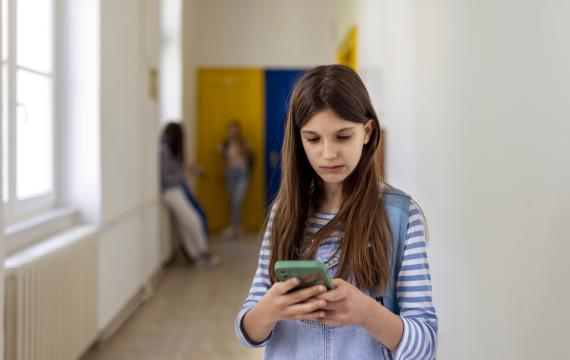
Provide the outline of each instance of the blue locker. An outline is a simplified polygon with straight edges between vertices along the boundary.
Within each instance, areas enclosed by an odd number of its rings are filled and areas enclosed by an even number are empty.
[[[281,149],[283,141],[285,120],[289,104],[290,94],[297,80],[303,75],[306,70],[265,70],[265,107],[266,123],[265,145],[266,199],[268,206],[277,194],[279,187],[281,176],[280,161],[281,153]]]

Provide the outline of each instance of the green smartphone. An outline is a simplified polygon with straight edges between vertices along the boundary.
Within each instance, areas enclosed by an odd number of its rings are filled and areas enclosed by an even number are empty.
[[[291,291],[315,285],[325,285],[328,290],[334,289],[331,278],[327,272],[323,263],[315,260],[284,260],[275,262],[275,270],[276,276],[279,281],[285,281],[291,278],[296,277],[302,282]]]

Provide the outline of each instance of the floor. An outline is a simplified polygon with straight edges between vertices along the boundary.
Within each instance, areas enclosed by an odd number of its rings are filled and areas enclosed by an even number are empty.
[[[212,245],[222,258],[222,262],[219,267],[207,270],[188,266],[180,259],[167,268],[166,274],[158,286],[154,295],[138,309],[120,329],[108,340],[95,346],[82,360],[163,359],[199,359],[212,360],[221,359],[254,360],[263,358],[263,350],[246,348],[239,343],[234,334],[234,321],[248,290],[256,267],[259,248],[259,235],[246,235],[240,239],[224,240],[212,239]]]

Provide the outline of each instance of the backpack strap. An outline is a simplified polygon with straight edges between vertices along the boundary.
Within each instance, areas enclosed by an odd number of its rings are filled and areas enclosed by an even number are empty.
[[[382,190],[382,198],[384,207],[389,220],[392,236],[392,252],[390,258],[390,265],[391,275],[387,282],[385,291],[382,295],[377,287],[370,294],[378,301],[395,314],[399,314],[400,310],[397,298],[397,282],[403,255],[408,223],[409,209],[412,201],[409,195],[386,184]]]

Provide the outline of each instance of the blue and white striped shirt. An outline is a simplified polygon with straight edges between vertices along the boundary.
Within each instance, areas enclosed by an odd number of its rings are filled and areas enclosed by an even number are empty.
[[[407,229],[402,260],[397,280],[397,298],[400,309],[400,314],[403,324],[403,335],[400,343],[395,353],[391,353],[387,348],[382,347],[382,358],[399,360],[434,359],[436,355],[438,320],[432,298],[431,279],[426,249],[426,229],[424,216],[416,203],[412,201],[410,206]],[[268,268],[271,249],[269,242],[274,213],[272,210],[262,242],[258,265],[249,293],[236,320],[236,333],[243,344],[250,347],[265,345],[267,341],[261,344],[251,344],[244,335],[240,325],[243,318],[248,311],[255,306],[271,286]],[[334,218],[335,214],[319,212],[311,218],[305,234],[306,239],[310,239],[316,232]],[[320,244],[319,253],[322,249],[326,254],[334,254],[342,239],[342,232],[334,232]]]

